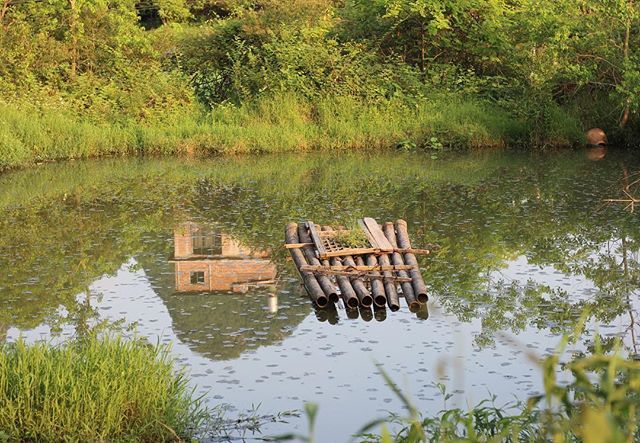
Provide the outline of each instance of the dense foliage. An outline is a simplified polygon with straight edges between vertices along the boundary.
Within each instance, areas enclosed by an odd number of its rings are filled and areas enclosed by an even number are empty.
[[[407,141],[404,146],[425,146],[434,134],[449,145],[497,145],[506,143],[563,144],[575,141],[582,129],[597,125],[618,136],[631,135],[637,127],[640,85],[639,5],[631,0],[539,0],[344,0],[51,0],[0,0],[0,94],[4,103],[0,123],[0,167],[40,160],[120,152],[252,150],[268,150],[275,133],[289,132],[289,140],[275,140],[279,150],[337,147],[361,147],[371,143],[353,135],[370,129],[358,121],[369,113],[382,114],[381,119],[418,120],[415,126],[406,126],[397,131],[374,131],[368,134],[382,146]],[[463,111],[449,110],[450,120],[463,122],[452,130],[439,121],[422,121],[425,111],[453,101]],[[473,124],[482,113],[498,114],[500,122],[480,122],[485,134],[464,140],[465,124]],[[56,151],[45,140],[47,133],[61,132],[72,142]],[[284,115],[269,109],[273,96],[289,104]],[[236,128],[262,124],[256,140]],[[335,116],[346,99],[348,112]],[[470,107],[479,109],[478,113],[464,111]]]

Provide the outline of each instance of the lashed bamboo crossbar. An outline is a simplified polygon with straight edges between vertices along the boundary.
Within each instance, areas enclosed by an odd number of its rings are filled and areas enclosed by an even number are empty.
[[[366,265],[346,266],[325,266],[321,265],[317,266],[311,265],[305,265],[300,268],[301,271],[309,271],[313,272],[318,271],[327,271],[331,270],[340,271],[348,271],[352,270],[357,271],[384,271],[403,270],[407,270],[416,269],[416,266],[408,265],[389,265],[385,266],[379,265],[370,266]]]
[[[347,247],[342,244],[344,236],[349,236],[352,232],[341,227],[336,229],[328,226],[319,226],[310,221],[300,225],[293,223],[286,226],[285,246],[289,251],[309,295],[315,304],[321,307],[341,299],[347,308],[368,307],[373,305],[378,309],[383,309],[386,304],[393,312],[399,309],[399,293],[403,296],[410,310],[415,313],[428,300],[426,288],[415,254],[429,254],[431,250],[413,248],[409,239],[406,221],[400,220],[379,225],[374,218],[365,218],[359,221],[356,230],[363,230],[359,237],[366,238],[366,243],[359,247]]]
[[[349,255],[346,253],[362,253],[362,251],[366,251],[373,254],[380,255],[381,251],[376,250],[372,248],[367,249],[344,249],[339,251],[333,252],[327,252],[325,255],[328,257],[336,256]],[[427,249],[407,248],[401,248],[393,248],[392,252],[407,253],[426,255],[431,253],[431,250]],[[314,246],[314,243],[296,243],[294,244],[286,244],[283,246],[287,249],[298,249],[303,248],[309,246]]]

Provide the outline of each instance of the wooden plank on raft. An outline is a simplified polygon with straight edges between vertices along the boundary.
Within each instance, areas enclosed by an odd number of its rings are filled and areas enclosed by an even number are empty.
[[[380,251],[378,249],[368,248],[355,248],[351,249],[344,249],[337,251],[333,251],[327,252],[320,258],[341,257],[366,254],[377,253]]]
[[[380,247],[374,237],[368,229],[363,219],[358,219],[358,224],[367,237],[372,247],[376,252],[380,251]]]
[[[394,248],[393,247],[384,234],[376,220],[370,217],[365,217],[363,221],[366,228],[372,237],[374,238],[378,248],[383,252],[393,252]]]
[[[327,258],[326,252],[327,253],[321,240],[317,229],[315,225],[312,221],[307,221],[306,224],[319,256],[319,258]]]

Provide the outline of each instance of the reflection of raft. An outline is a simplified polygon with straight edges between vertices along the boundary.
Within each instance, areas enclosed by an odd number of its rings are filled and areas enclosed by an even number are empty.
[[[429,254],[428,250],[412,248],[407,231],[407,223],[403,220],[398,220],[394,223],[388,222],[381,226],[372,218],[359,219],[359,228],[366,236],[366,243],[357,247],[345,246],[341,239],[353,232],[345,229],[335,229],[325,226],[321,228],[309,220],[301,226],[294,223],[287,224],[285,231],[285,239],[286,245],[301,276],[306,290],[313,302],[319,307],[323,307],[341,298],[346,307],[350,308],[375,306],[381,308],[387,305],[393,312],[399,309],[399,292],[403,295],[410,310],[415,313],[428,298],[426,289],[415,254]]]

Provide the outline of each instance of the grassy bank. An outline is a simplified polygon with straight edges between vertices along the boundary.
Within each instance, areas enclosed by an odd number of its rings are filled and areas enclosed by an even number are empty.
[[[171,441],[189,438],[204,417],[198,401],[193,399],[185,377],[177,372],[166,348],[154,347],[140,341],[125,341],[120,339],[92,337],[54,347],[43,343],[28,345],[21,341],[0,347],[0,441]]]
[[[408,105],[399,101],[371,104],[345,97],[317,99],[314,103],[288,95],[262,98],[239,106],[219,106],[208,112],[196,110],[181,112],[163,120],[147,124],[128,120],[117,122],[88,120],[74,113],[49,108],[41,109],[0,103],[0,169],[28,166],[40,162],[64,159],[96,157],[109,155],[170,154],[200,155],[323,150],[367,150],[400,146],[404,149],[438,149],[443,146],[470,148],[504,146],[508,144],[529,142],[532,129],[524,122],[514,118],[499,108],[451,95],[440,95]],[[579,124],[564,115],[554,127],[545,132],[545,142],[558,145],[572,143],[580,137]]]

